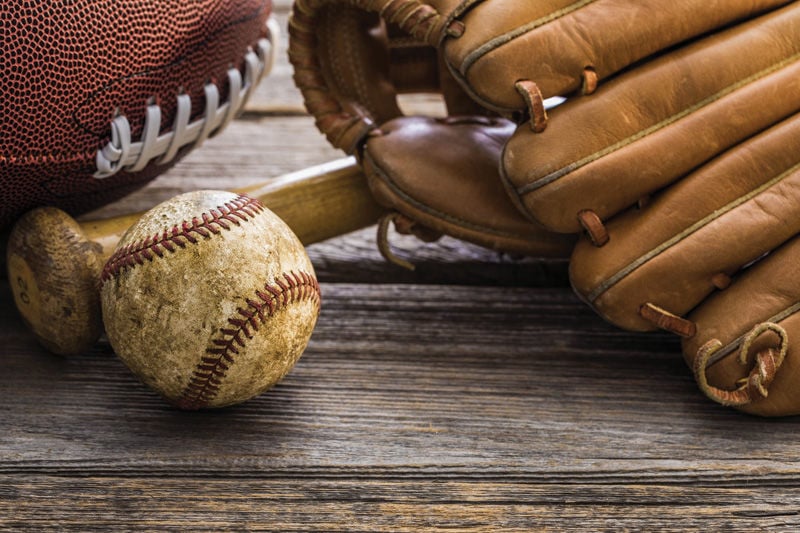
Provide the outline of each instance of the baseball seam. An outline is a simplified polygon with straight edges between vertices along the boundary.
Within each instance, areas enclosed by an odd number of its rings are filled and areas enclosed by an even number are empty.
[[[177,402],[177,406],[182,409],[193,410],[207,406],[217,395],[228,370],[235,361],[235,357],[246,344],[273,315],[291,304],[306,301],[313,301],[319,306],[321,298],[319,284],[313,275],[302,271],[297,273],[292,271],[278,276],[273,284],[265,283],[263,290],[255,290],[255,298],[246,298],[247,308],[238,308],[235,315],[227,319],[227,325],[220,328],[216,336],[210,340],[206,353],[197,365],[189,382]]]
[[[213,235],[218,235],[224,230],[230,230],[233,225],[237,226],[253,218],[265,209],[258,200],[242,195],[198,217],[193,217],[191,221],[183,221],[181,224],[125,246],[115,252],[105,264],[101,277],[101,283],[105,283],[127,269],[131,269],[142,265],[147,261],[153,261],[156,257],[163,258],[166,252],[174,253],[180,248],[185,248],[187,243],[194,244],[198,243],[200,238],[209,238]]]

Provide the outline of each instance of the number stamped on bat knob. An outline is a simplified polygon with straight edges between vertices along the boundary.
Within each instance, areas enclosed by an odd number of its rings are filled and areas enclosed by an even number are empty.
[[[16,275],[11,281],[12,291],[15,303],[23,318],[29,327],[33,328],[40,323],[40,314],[41,310],[40,299],[40,292],[34,276],[26,261],[18,255],[11,254],[8,259],[8,270]]]

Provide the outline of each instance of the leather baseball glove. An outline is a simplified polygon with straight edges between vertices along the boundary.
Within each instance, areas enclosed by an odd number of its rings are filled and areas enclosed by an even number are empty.
[[[791,284],[800,251],[800,241],[793,245],[800,223],[795,213],[800,195],[800,2],[777,0],[713,2],[694,0],[620,2],[609,0],[522,2],[496,0],[451,2],[439,1],[297,0],[290,29],[296,80],[319,127],[333,144],[360,156],[378,199],[417,223],[422,218],[404,204],[426,205],[435,197],[440,220],[460,208],[481,205],[483,193],[470,197],[475,182],[500,182],[510,203],[492,202],[494,212],[509,210],[533,226],[567,234],[583,233],[571,258],[571,276],[576,292],[610,322],[632,330],[668,329],[684,337],[684,353],[703,391],[718,402],[762,415],[800,414],[800,394],[792,394],[800,375],[789,341],[800,334],[800,288]],[[385,107],[406,85],[414,90],[442,92],[450,117],[442,119],[400,117],[399,109]],[[485,238],[495,219],[482,212],[472,234],[439,225],[434,229],[502,249],[509,243]],[[566,102],[548,111],[547,101],[554,96],[566,96]],[[356,26],[339,25],[347,16],[360,21]],[[486,165],[469,163],[480,152]],[[443,152],[433,167],[427,161]]]
[[[517,125],[476,103],[446,67],[434,47],[417,39],[421,26],[413,29],[392,24],[389,14],[380,12],[381,2],[320,1],[300,1],[294,4],[289,26],[290,40],[289,57],[294,67],[294,79],[319,127],[333,145],[359,157],[377,200],[392,211],[379,225],[379,247],[386,258],[411,269],[413,265],[392,255],[385,235],[391,221],[400,233],[411,233],[428,242],[446,234],[506,253],[543,257],[569,257],[576,237],[546,231],[525,217],[513,205],[499,177],[500,154],[505,143]],[[440,93],[447,108],[447,117],[404,117],[397,96],[410,93]],[[427,12],[433,8],[413,2]]]

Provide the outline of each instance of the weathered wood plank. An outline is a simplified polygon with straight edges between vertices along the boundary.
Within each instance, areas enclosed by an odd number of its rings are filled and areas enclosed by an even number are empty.
[[[0,308],[4,369],[0,389],[6,405],[0,424],[0,527],[14,529],[51,525],[79,530],[106,529],[120,524],[143,529],[227,528],[348,531],[487,530],[525,531],[531,528],[634,529],[787,529],[798,524],[798,419],[765,421],[717,407],[700,396],[676,353],[677,343],[668,335],[625,335],[599,321],[565,290],[549,289],[324,284],[324,313],[307,354],[287,379],[266,395],[235,408],[217,412],[183,413],[172,410],[139,384],[105,346],[78,358],[62,359],[45,354],[20,332],[4,296]]]
[[[796,484],[799,419],[761,420],[716,406],[699,394],[677,352],[677,341],[663,334],[641,335],[623,334],[598,320],[565,289],[550,289],[324,284],[324,311],[309,349],[293,372],[275,390],[243,405],[217,412],[181,413],[170,408],[138,383],[104,345],[78,358],[62,359],[47,355],[17,331],[19,325],[4,304],[2,336],[4,369],[0,392],[8,407],[0,421],[0,473],[26,475],[164,476],[189,475],[248,477],[373,477],[443,479],[535,479],[541,482],[627,484]]]
[[[448,285],[494,285],[538,287],[569,287],[567,260],[528,258],[514,258],[447,237],[432,243],[424,243],[413,237],[392,234],[391,241],[395,254],[413,263],[416,269],[412,271],[388,263],[379,253],[377,245],[376,228],[372,227],[342,237],[315,244],[306,248],[315,266],[318,278],[326,282],[439,284]]]
[[[125,524],[126,528],[157,530],[191,530],[348,531],[484,531],[488,529],[505,531],[558,530],[723,530],[727,531],[786,530],[798,525],[798,494],[789,492],[777,503],[773,487],[749,487],[743,488],[622,485],[611,487],[593,484],[544,484],[523,480],[489,482],[480,480],[443,480],[420,487],[420,481],[388,479],[316,479],[312,484],[303,480],[279,478],[260,479],[156,478],[134,479],[114,477],[68,479],[34,475],[19,484],[13,492],[0,487],[0,527],[15,529],[59,525],[59,529],[106,530]]]

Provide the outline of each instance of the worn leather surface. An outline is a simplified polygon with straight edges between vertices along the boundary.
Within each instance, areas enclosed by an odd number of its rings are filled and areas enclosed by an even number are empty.
[[[525,255],[565,257],[574,245],[574,236],[550,233],[525,218],[514,208],[499,179],[498,166],[502,147],[515,128],[514,124],[505,120],[482,117],[465,117],[457,119],[434,119],[427,117],[400,117],[381,126],[382,135],[368,138],[364,152],[364,169],[371,188],[378,202],[438,232],[473,242],[495,250]]]
[[[332,144],[360,157],[378,200],[427,228],[498,250],[518,254],[567,257],[575,237],[555,235],[530,222],[516,210],[506,193],[498,175],[499,159],[503,145],[514,130],[515,125],[509,121],[481,116],[489,112],[472,101],[451,74],[437,50],[391,21],[391,17],[382,20],[374,13],[349,3],[296,2],[290,24],[290,54],[295,70],[295,81],[303,92],[307,108],[317,117],[317,124]],[[409,92],[441,93],[450,114],[473,117],[451,123],[424,117],[402,118],[396,95]],[[450,3],[451,14],[467,7],[467,3]]]
[[[377,96],[388,104],[392,97],[383,90],[386,74],[385,59],[376,29],[368,37],[354,25],[351,10],[380,17],[383,24],[397,29],[409,41],[440,50],[444,68],[460,83],[461,89],[482,107],[513,118],[527,113],[527,103],[514,86],[520,80],[534,81],[545,97],[572,94],[583,85],[585,69],[591,68],[601,80],[612,76],[634,63],[683,42],[787,4],[791,0],[690,0],[621,2],[617,0],[549,0],[533,2],[503,0],[296,0],[290,20],[290,58],[295,68],[295,80],[304,95],[308,109],[317,119],[317,124],[333,144],[353,153],[368,132],[374,118],[369,105],[359,107]],[[418,65],[415,71],[432,73],[431,65]],[[419,77],[403,75],[400,69],[394,81]],[[367,82],[358,87],[358,79]],[[393,41],[399,40],[393,31]]]
[[[693,44],[634,70],[601,87],[595,94],[573,99],[551,112],[547,130],[540,135],[521,127],[508,144],[503,160],[503,174],[519,204],[536,220],[555,231],[574,232],[582,230],[576,214],[589,208],[605,219],[634,204],[642,197],[671,183],[724,150],[800,110],[800,5],[796,4]]]
[[[775,249],[800,231],[800,116],[796,115],[728,151],[656,196],[643,209],[633,208],[605,224],[611,240],[599,248],[582,238],[575,249],[571,267],[571,279],[576,290],[607,319],[627,329],[638,330],[654,329],[639,316],[639,306],[651,302],[678,315],[684,315],[704,300],[715,288],[711,278],[720,272],[733,276],[745,265]]]
[[[777,322],[787,331],[790,343],[789,350],[769,389],[769,397],[740,408],[751,413],[772,416],[800,413],[800,395],[797,390],[800,379],[800,314],[793,310],[800,300],[800,237],[795,237],[782,245],[766,259],[759,262],[742,275],[726,290],[716,292],[688,316],[698,325],[698,333],[693,338],[685,340],[683,345],[686,362],[691,366],[699,348],[709,340],[718,339],[726,346],[730,345],[733,350],[707,369],[709,382],[720,388],[734,389],[738,382],[753,366],[753,354],[764,348],[775,346],[778,339],[771,333],[758,339],[758,343],[751,352],[746,365],[742,365],[737,358],[740,338],[754,325],[786,312],[791,313]]]
[[[599,247],[588,238],[579,239],[571,260],[570,275],[575,291],[607,320],[629,330],[653,330],[658,326],[640,312],[646,303],[692,325],[684,342],[684,358],[693,367],[704,344],[715,339],[725,348],[715,353],[707,373],[709,385],[726,393],[736,391],[756,366],[754,355],[781,346],[773,332],[758,335],[744,365],[738,360],[746,334],[758,324],[776,323],[788,332],[787,356],[767,388],[768,397],[755,396],[739,409],[761,415],[800,414],[800,396],[794,394],[800,374],[797,362],[800,321],[794,308],[798,303],[796,281],[800,200],[800,8],[797,3],[678,51],[604,86],[595,93],[553,111],[547,132],[537,137],[519,133],[508,143],[504,161],[505,177],[512,183],[517,169],[528,171],[527,193],[517,195],[518,203],[549,227],[572,231],[580,227],[576,215],[588,208],[604,219],[609,242]],[[550,154],[553,133],[564,135],[570,130],[576,134],[566,149],[553,148],[555,163],[543,170],[514,157],[535,157],[534,146]],[[615,117],[597,101],[618,110]],[[529,185],[553,175],[538,188]],[[528,152],[521,150],[526,137]],[[594,126],[595,135],[585,133]]]
[[[786,0],[725,0],[715,1],[693,0],[643,0],[623,2],[616,0],[550,0],[521,2],[517,0],[481,1],[458,19],[466,25],[463,35],[457,38],[449,37],[443,42],[448,63],[471,90],[474,97],[488,107],[507,113],[524,109],[523,102],[513,85],[524,79],[534,81],[546,97],[572,93],[581,87],[584,68],[592,67],[603,80],[639,60],[679,43],[790,2]]]
[[[312,30],[322,11],[337,19],[341,5],[379,14],[394,43],[406,35],[408,51],[384,55],[375,63],[375,49],[361,54],[366,83],[347,65],[339,82],[328,66],[299,60],[301,88],[320,127],[336,145],[361,155],[374,194],[383,204],[430,228],[496,249],[542,255],[542,243],[556,242],[536,224],[563,234],[592,233],[580,239],[572,256],[571,276],[576,292],[609,321],[632,330],[670,329],[685,336],[686,358],[692,364],[700,346],[712,338],[730,347],[708,371],[708,391],[734,389],[753,367],[736,362],[737,344],[754,325],[774,320],[787,327],[790,344],[800,325],[794,314],[776,315],[775,308],[791,309],[795,289],[784,289],[795,266],[781,266],[780,248],[800,231],[800,175],[797,169],[800,139],[800,3],[787,0],[636,0],[545,0],[537,2],[506,0],[422,2],[415,0],[299,0],[303,30],[294,42],[322,46]],[[397,89],[405,80],[415,89],[445,87],[445,70],[480,107],[515,121],[516,130],[511,123],[479,119],[440,121],[373,112],[366,103],[387,79]],[[800,411],[789,390],[796,381],[791,344],[786,363],[762,382],[778,392],[739,408],[762,414],[786,414]],[[754,344],[763,371],[765,354],[775,352],[773,333],[761,333]],[[566,103],[544,113],[541,99],[556,95],[568,96]],[[317,54],[307,45],[301,57],[320,56],[325,63],[335,62],[339,53]],[[332,50],[353,36],[328,32]],[[416,49],[422,44],[438,50],[440,67],[434,69],[433,56]],[[748,306],[748,313],[737,313],[736,306]]]
[[[585,239],[580,240],[571,258],[570,275],[575,290],[606,319],[629,330],[656,329],[639,315],[639,308],[648,302],[693,322],[698,330],[684,345],[686,359],[692,363],[700,346],[715,338],[732,349],[710,375],[712,385],[731,389],[734,382],[746,376],[750,368],[736,362],[738,339],[759,323],[774,322],[788,327],[789,341],[786,368],[780,369],[767,397],[746,409],[764,414],[800,413],[800,396],[793,394],[797,380],[786,381],[785,372],[800,379],[795,359],[800,355],[800,322],[794,310],[784,318],[779,315],[798,302],[797,264],[800,202],[800,115],[795,115],[721,155],[657,196],[645,208],[632,209],[608,222],[609,243],[597,248]],[[719,287],[715,281],[722,274],[733,279],[729,287]]]
[[[444,25],[449,19],[439,13],[454,13],[465,7],[459,2],[435,2],[424,4],[411,0],[401,2],[393,9],[387,9],[388,2],[371,2],[364,0],[296,0],[289,21],[290,44],[288,54],[294,69],[294,81],[303,94],[306,107],[315,118],[317,127],[324,133],[331,144],[351,154],[359,150],[367,134],[378,125],[401,114],[396,95],[404,93],[440,93],[452,113],[481,113],[480,107],[469,98],[442,61],[437,48],[428,41],[438,42]],[[416,14],[424,7],[422,16],[409,16],[407,10],[410,6]]]

